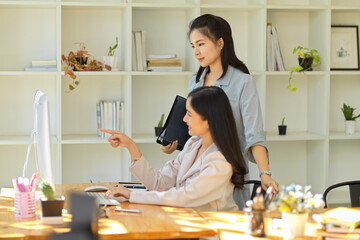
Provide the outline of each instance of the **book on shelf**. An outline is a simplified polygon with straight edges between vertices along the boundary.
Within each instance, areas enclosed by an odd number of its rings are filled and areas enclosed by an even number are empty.
[[[151,54],[147,55],[147,58],[150,59],[165,59],[172,58],[176,58],[176,54]]]
[[[180,63],[181,65],[181,62],[179,58],[177,57],[173,57],[175,58],[168,58],[160,59],[152,58],[148,58],[146,59],[148,63],[152,63],[156,64],[155,63],[159,64],[164,63]]]
[[[270,71],[285,71],[285,67],[283,62],[283,58],[281,52],[279,40],[276,27],[274,26],[270,23],[268,23],[267,26],[267,43],[266,48],[267,46],[266,52],[267,56],[266,61],[267,70]]]
[[[133,68],[138,71],[142,71],[146,70],[146,53],[145,55],[146,49],[145,50],[146,43],[145,45],[146,37],[146,32],[143,30],[139,30],[141,31],[134,31],[133,34],[133,53],[134,61],[131,63],[135,64],[136,68]]]
[[[122,101],[118,100],[108,101],[110,100],[102,100],[97,103],[96,104],[96,113],[97,121],[98,137],[109,137],[110,135],[111,134],[106,134],[99,131],[99,128],[114,130],[116,130],[124,132],[124,104]]]
[[[54,67],[27,67],[26,66],[25,71],[36,72],[55,72],[57,71],[57,67],[56,66]]]
[[[181,72],[182,70],[182,66],[155,66],[153,67],[147,67],[148,71],[159,72]]]
[[[31,66],[34,67],[52,66],[56,66],[57,62],[56,60],[32,60],[31,62]]]

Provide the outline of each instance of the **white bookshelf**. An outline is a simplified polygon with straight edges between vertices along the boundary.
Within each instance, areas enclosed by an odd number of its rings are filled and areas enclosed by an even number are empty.
[[[126,151],[111,148],[105,139],[97,138],[95,102],[105,99],[122,99],[125,104],[125,132],[135,140],[144,154],[156,168],[177,154],[169,156],[161,153],[159,145],[155,143],[154,128],[162,113],[168,114],[175,95],[186,96],[189,78],[196,72],[198,65],[194,58],[187,36],[189,22],[201,14],[210,13],[224,17],[231,24],[237,54],[248,66],[256,82],[260,98],[270,154],[270,166],[276,180],[284,186],[291,183],[312,184],[314,192],[323,192],[326,187],[334,183],[358,178],[359,149],[360,133],[350,136],[344,134],[344,123],[340,108],[344,102],[359,109],[360,71],[330,71],[330,37],[332,24],[345,24],[360,25],[360,3],[356,0],[346,1],[336,0],[175,0],[170,3],[166,0],[149,1],[145,0],[80,0],[4,1],[0,1],[0,29],[4,34],[0,39],[0,85],[3,90],[0,101],[2,123],[0,127],[0,168],[9,170],[0,176],[0,186],[11,185],[11,178],[21,174],[29,136],[32,128],[32,102],[35,89],[40,89],[49,95],[51,109],[50,114],[56,182],[61,183],[119,181],[132,179],[128,171],[130,159]],[[117,36],[119,37],[119,47],[115,53],[119,57],[118,72],[78,72],[81,80],[79,87],[69,94],[65,93],[69,81],[61,70],[61,55],[79,49],[75,42],[84,42],[87,49],[97,60],[101,60],[107,48]],[[146,30],[146,54],[176,53],[184,67],[184,72],[145,72],[132,70],[132,31]],[[290,93],[286,88],[291,67],[297,64],[296,56],[292,54],[292,49],[298,45],[318,49],[322,58],[322,64],[317,70],[303,74],[293,73],[298,91]],[[286,70],[282,72],[266,71],[266,22],[271,22],[277,29]],[[24,68],[30,66],[31,59],[57,59],[58,72],[25,72]],[[284,115],[289,133],[285,136],[277,136],[277,127]],[[251,165],[251,178],[258,178],[256,167]],[[358,120],[355,130],[360,131],[360,124]]]

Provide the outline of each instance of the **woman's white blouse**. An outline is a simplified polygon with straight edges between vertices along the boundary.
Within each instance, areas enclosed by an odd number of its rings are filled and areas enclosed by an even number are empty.
[[[215,144],[210,145],[205,152],[194,162],[197,152],[201,145],[202,141],[201,137],[191,137],[187,142],[182,150],[175,159],[167,162],[160,170],[156,171],[152,168],[143,156],[138,160],[134,162],[130,168],[131,173],[136,177],[147,187],[148,191],[132,191],[129,202],[172,206],[179,207],[192,207],[199,211],[230,211],[239,210],[233,199],[233,192],[234,186],[230,180],[233,173],[232,166],[228,163]]]

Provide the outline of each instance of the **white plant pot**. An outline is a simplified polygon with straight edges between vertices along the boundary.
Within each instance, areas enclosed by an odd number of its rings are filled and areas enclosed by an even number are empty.
[[[308,217],[308,213],[294,214],[292,213],[282,212],[283,230],[283,236],[287,238],[300,237],[304,236],[305,232],[306,224]]]
[[[104,64],[109,65],[112,69],[112,71],[116,71],[118,70],[117,65],[118,56],[103,56],[103,60]],[[103,69],[106,71],[108,71],[105,68]]]
[[[355,133],[355,125],[356,121],[354,120],[346,120],[345,123],[345,133],[350,135]]]

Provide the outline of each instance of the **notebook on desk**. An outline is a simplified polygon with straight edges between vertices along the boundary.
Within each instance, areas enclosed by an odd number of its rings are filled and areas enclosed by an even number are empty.
[[[167,118],[160,134],[156,141],[158,143],[165,146],[171,143],[176,140],[178,140],[177,150],[182,150],[186,142],[190,137],[188,133],[188,128],[186,124],[183,120],[186,113],[186,98],[177,95],[175,99],[169,114]]]

